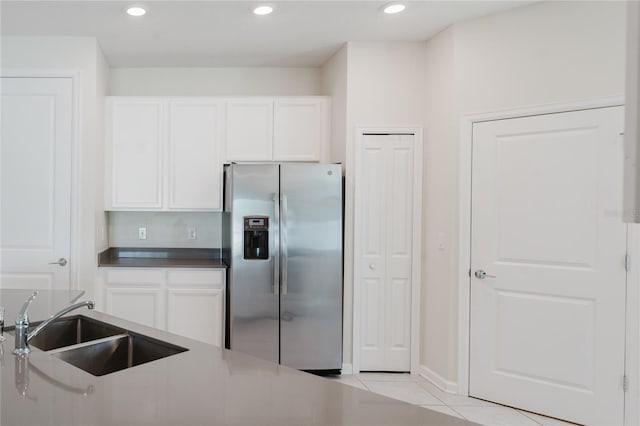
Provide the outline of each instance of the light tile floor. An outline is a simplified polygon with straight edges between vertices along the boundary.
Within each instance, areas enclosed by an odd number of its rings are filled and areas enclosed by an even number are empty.
[[[429,409],[465,419],[485,425],[532,426],[575,426],[573,424],[477,399],[445,393],[422,377],[395,373],[362,373],[355,375],[345,375],[328,378],[345,384],[403,401]]]

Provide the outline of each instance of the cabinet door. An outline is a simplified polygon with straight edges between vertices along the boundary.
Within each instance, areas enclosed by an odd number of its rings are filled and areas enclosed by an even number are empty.
[[[219,103],[212,100],[173,100],[169,101],[168,178],[169,200],[168,209],[178,209],[217,210],[221,209],[221,193],[222,169],[219,152]]]
[[[164,329],[165,325],[165,319],[164,292],[165,272],[161,269],[152,268],[148,269],[110,268],[105,270],[104,284],[106,285],[105,293],[106,301],[106,313],[134,322],[157,328]]]
[[[157,328],[164,329],[163,312],[161,296],[162,296],[162,290],[158,288],[106,288],[106,310],[108,314],[148,326]]]
[[[223,318],[224,289],[188,289],[168,289],[168,322],[167,331],[217,346],[222,346],[223,329],[224,325]]]
[[[321,99],[277,99],[274,104],[274,128],[273,159],[277,161],[319,161],[321,157],[321,151],[327,134],[324,123],[325,117],[325,102]]]
[[[194,270],[168,270],[167,275],[168,296],[167,317],[167,327],[168,331],[218,346],[222,345],[224,333],[224,297],[225,273],[224,269],[206,269]]]
[[[111,195],[106,204],[108,208],[117,209],[121,208],[160,209],[162,205],[163,133],[162,123],[163,105],[161,100],[133,98],[134,99],[110,99],[107,104],[107,153],[110,164],[108,171],[110,178],[106,182],[106,192]]]
[[[226,115],[226,161],[272,161],[273,123],[273,100],[231,100],[227,102]]]

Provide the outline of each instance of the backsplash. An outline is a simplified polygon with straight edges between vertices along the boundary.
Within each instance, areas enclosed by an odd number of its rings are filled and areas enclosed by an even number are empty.
[[[109,216],[109,246],[114,247],[134,247],[221,248],[221,220],[222,214],[217,212],[210,213],[190,212],[122,212],[110,211]],[[145,228],[146,239],[139,239],[140,228]]]

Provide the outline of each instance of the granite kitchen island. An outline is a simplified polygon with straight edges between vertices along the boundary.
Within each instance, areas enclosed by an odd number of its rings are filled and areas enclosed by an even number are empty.
[[[22,358],[13,354],[14,337],[5,331],[6,341],[2,343],[1,364],[1,425],[65,425],[274,425],[472,425],[466,421],[388,398],[236,352],[222,349],[165,332],[132,323],[98,312],[83,309],[68,315],[87,317],[187,349],[183,352],[102,376],[95,376],[34,347],[28,356]],[[7,326],[12,326],[16,317],[7,317]],[[32,323],[45,318],[31,316]]]

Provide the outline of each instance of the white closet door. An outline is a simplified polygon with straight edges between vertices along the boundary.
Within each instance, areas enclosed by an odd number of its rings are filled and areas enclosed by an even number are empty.
[[[2,78],[0,169],[0,212],[1,258],[0,288],[69,289],[69,265],[64,262],[70,260],[71,160],[72,126],[72,80],[68,78]],[[58,264],[48,264],[62,258],[66,260]]]
[[[581,424],[623,424],[623,381],[624,367],[626,226],[622,221],[623,110],[619,107],[519,118],[474,124],[473,139],[470,347],[470,395]]]
[[[413,135],[366,135],[358,147],[355,218],[356,226],[356,260],[359,264],[360,312],[360,371],[410,371],[411,339],[411,296],[412,272],[413,186],[414,175],[413,164]]]

